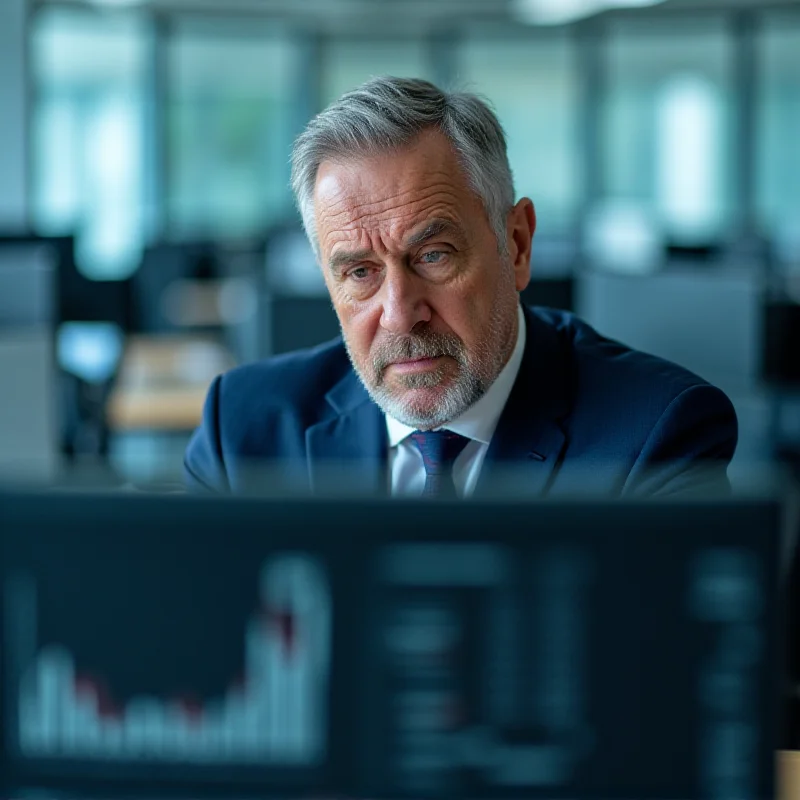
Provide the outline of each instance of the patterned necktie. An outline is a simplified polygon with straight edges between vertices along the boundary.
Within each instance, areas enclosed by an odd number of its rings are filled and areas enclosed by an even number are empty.
[[[457,498],[452,472],[453,465],[456,459],[471,440],[451,431],[441,430],[439,431],[416,431],[410,435],[422,455],[426,476],[425,487],[423,493],[423,497],[435,497],[453,499]]]

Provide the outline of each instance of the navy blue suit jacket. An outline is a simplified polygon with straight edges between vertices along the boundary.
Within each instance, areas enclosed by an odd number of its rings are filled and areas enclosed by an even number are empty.
[[[528,496],[578,494],[621,496],[671,495],[688,491],[729,490],[726,468],[735,450],[738,429],[734,409],[723,392],[676,365],[610,341],[571,314],[542,308],[526,308],[527,340],[520,372],[491,442],[476,490],[476,496],[511,484]],[[388,482],[386,472],[388,442],[384,417],[356,376],[340,339],[318,347],[240,367],[215,379],[210,389],[201,423],[185,453],[185,476],[190,489],[223,493],[351,490],[385,493]],[[258,485],[261,464],[268,466],[265,485]]]

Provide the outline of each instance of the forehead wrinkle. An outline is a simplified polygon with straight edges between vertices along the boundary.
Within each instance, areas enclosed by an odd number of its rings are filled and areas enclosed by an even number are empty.
[[[399,204],[354,216],[345,211],[332,215],[323,214],[322,218],[331,235],[336,231],[343,233],[353,231],[362,231],[366,234],[371,228],[379,231],[388,229],[389,236],[395,236],[398,227],[408,228],[420,223],[433,216],[452,217],[454,208],[458,207],[456,195],[449,197],[440,192],[430,192],[426,196],[417,198],[411,203]],[[372,204],[362,204],[361,208],[367,208]]]
[[[328,174],[318,179],[317,190],[324,185],[327,191],[339,195],[345,195],[355,193],[361,194],[368,190],[370,174],[385,175],[387,170],[379,163],[375,164],[373,169],[369,169],[369,161],[365,170],[363,160],[337,164],[343,167],[353,166],[353,171],[348,170],[344,175]],[[419,186],[407,186],[418,179],[421,171],[418,165],[413,165],[411,174],[403,172],[392,181],[394,185],[386,196],[387,200],[414,191],[423,191],[442,186],[448,187],[455,190],[459,188],[458,181],[453,182],[453,169],[425,168]],[[337,166],[335,161],[331,166]]]
[[[381,221],[370,230],[368,226],[356,223],[344,229],[330,231],[325,237],[326,242],[331,250],[341,243],[359,243],[353,250],[359,252],[368,251],[374,253],[395,251],[399,254],[415,244],[408,245],[407,240],[409,232],[431,219],[439,221],[450,222],[453,230],[458,231],[461,227],[458,217],[453,214],[451,208],[446,205],[435,204],[424,209],[422,213],[417,209],[397,217]],[[396,242],[396,247],[392,247],[392,242]]]
[[[425,201],[438,194],[449,196],[455,201],[458,196],[456,191],[450,183],[444,181],[440,183],[428,184],[423,189],[412,188],[389,195],[377,200],[370,200],[363,202],[352,203],[348,209],[359,215],[376,216],[386,211],[390,211],[400,205],[417,204]]]
[[[416,226],[433,217],[453,218],[454,223],[460,218],[459,209],[466,199],[458,180],[454,178],[453,171],[434,166],[428,171],[424,166],[414,165],[410,174],[400,173],[383,192],[370,186],[370,172],[364,170],[363,160],[355,160],[351,166],[356,168],[343,173],[326,174],[317,187],[318,233],[328,252],[339,244],[348,242],[349,248],[362,250],[368,248],[374,251],[391,251],[394,238],[402,246],[404,237]],[[376,164],[374,170],[377,175],[380,164]]]
[[[362,181],[349,181],[330,176],[326,177],[323,182],[325,186],[324,190],[329,208],[324,215],[334,219],[344,214],[359,216],[372,216],[383,213],[399,205],[415,202],[423,202],[432,195],[439,193],[451,196],[455,202],[458,197],[458,187],[454,185],[447,172],[432,173],[441,176],[441,180],[431,181],[431,175],[426,176],[427,180],[425,186],[404,188],[375,199],[360,200],[361,196],[370,192],[364,190]]]

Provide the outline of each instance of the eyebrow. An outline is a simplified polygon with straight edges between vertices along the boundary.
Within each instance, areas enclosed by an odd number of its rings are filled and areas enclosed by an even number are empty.
[[[367,259],[372,255],[372,251],[368,249],[363,249],[350,252],[346,251],[342,251],[332,254],[328,262],[329,270],[336,272],[340,271],[344,267]]]
[[[445,233],[450,233],[460,238],[462,236],[461,229],[454,222],[444,219],[434,219],[425,228],[409,237],[405,244],[407,248],[419,246]],[[370,248],[354,251],[342,251],[332,254],[328,261],[328,266],[331,271],[338,272],[343,268],[370,258],[374,254]]]
[[[450,233],[460,237],[461,233],[460,229],[456,224],[449,220],[443,219],[435,219],[428,224],[423,230],[409,237],[406,243],[407,247],[416,247],[444,233]]]

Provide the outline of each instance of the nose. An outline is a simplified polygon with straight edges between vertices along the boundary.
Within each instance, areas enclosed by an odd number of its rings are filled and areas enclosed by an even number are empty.
[[[433,312],[424,295],[424,287],[420,285],[420,280],[405,269],[398,267],[389,271],[384,280],[381,289],[382,295],[382,313],[379,325],[394,335],[407,335],[419,322],[430,322]]]

